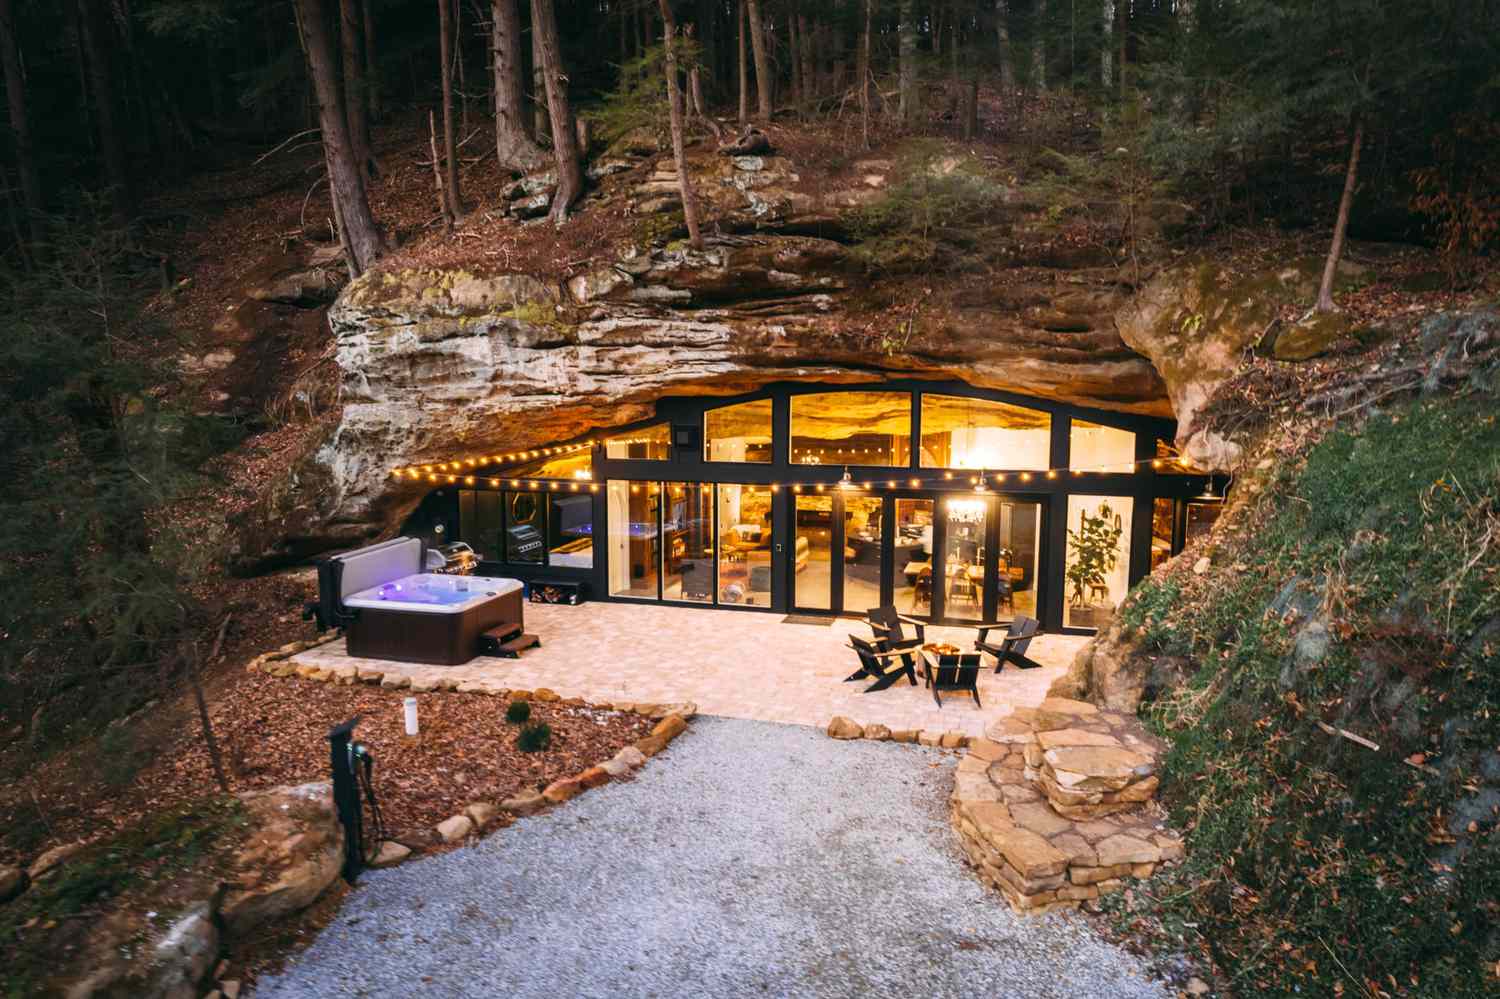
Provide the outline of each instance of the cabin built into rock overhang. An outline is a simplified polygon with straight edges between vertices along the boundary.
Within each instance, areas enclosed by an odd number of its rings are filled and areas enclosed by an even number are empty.
[[[952,624],[1036,616],[1049,631],[1089,632],[1100,626],[1130,586],[1215,518],[1223,484],[1189,472],[1175,459],[1173,422],[972,387],[956,381],[893,379],[845,386],[782,382],[732,397],[680,396],[659,399],[646,419],[554,445],[498,454],[468,454],[388,470],[395,489],[416,504],[402,529],[436,544],[463,540],[480,555],[480,573],[578,586],[595,599],[666,602],[804,614],[863,613],[872,606],[893,605],[906,614]]]

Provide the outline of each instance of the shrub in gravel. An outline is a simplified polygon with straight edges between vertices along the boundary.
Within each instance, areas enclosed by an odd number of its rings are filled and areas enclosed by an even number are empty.
[[[525,726],[519,734],[517,741],[518,748],[523,752],[534,752],[546,749],[550,743],[551,729],[545,722]]]
[[[531,710],[529,701],[515,700],[508,705],[505,716],[507,722],[513,724],[523,724],[530,720]]]

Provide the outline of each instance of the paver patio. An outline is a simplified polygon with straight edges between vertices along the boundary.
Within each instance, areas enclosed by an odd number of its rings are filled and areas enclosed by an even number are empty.
[[[836,619],[829,625],[785,623],[782,615],[644,604],[591,603],[577,606],[526,604],[526,626],[544,643],[515,660],[482,657],[457,667],[435,667],[349,657],[342,639],[298,654],[292,662],[340,671],[363,669],[419,679],[457,678],[512,689],[550,688],[564,697],[577,697],[596,702],[695,702],[702,714],[823,727],[835,715],[907,729],[982,735],[987,724],[1019,707],[1040,704],[1050,683],[1062,673],[1086,637],[1045,635],[1033,642],[1029,655],[1044,665],[1040,670],[982,669],[979,686],[983,707],[977,710],[967,694],[946,694],[940,710],[926,688],[901,681],[887,690],[863,694],[867,682],[842,682],[859,664],[846,644],[849,633],[867,637],[870,629],[859,619]],[[927,640],[972,648],[973,629],[928,627]]]

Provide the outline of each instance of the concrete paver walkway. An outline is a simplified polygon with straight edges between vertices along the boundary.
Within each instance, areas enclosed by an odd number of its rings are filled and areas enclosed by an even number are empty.
[[[1041,702],[1051,681],[1060,675],[1086,638],[1048,635],[1033,642],[1029,654],[1045,668],[1021,671],[1008,667],[999,674],[985,668],[980,678],[981,710],[965,695],[946,695],[941,709],[922,686],[910,687],[904,680],[888,690],[864,694],[865,682],[842,682],[859,664],[846,644],[849,633],[869,637],[869,627],[860,620],[838,619],[827,625],[784,623],[781,615],[646,604],[590,603],[577,606],[526,604],[526,627],[541,637],[543,648],[527,651],[519,661],[480,657],[459,667],[433,667],[349,658],[341,640],[298,654],[293,662],[340,670],[362,667],[397,675],[482,681],[513,689],[551,688],[561,695],[594,701],[697,702],[700,712],[727,717],[824,727],[834,715],[845,715],[863,723],[878,722],[893,728],[982,735],[988,721]],[[972,629],[928,627],[927,640],[971,648],[976,634]]]

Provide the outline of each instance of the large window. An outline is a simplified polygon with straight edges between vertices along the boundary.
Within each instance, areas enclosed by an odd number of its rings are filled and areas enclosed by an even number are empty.
[[[593,566],[593,496],[579,484],[554,489],[528,488],[501,491],[459,490],[460,539],[469,544],[482,560],[587,569]]]
[[[792,396],[791,402],[791,460],[793,464],[830,465],[907,466],[910,460],[911,397],[909,393],[853,391]]]
[[[586,569],[593,567],[593,497],[587,492],[570,492],[563,494],[549,494],[550,507],[548,521],[548,550],[547,561],[550,566]]]
[[[658,599],[659,562],[660,552],[658,522],[660,488],[656,483],[617,480],[609,482],[607,496],[608,505],[609,593],[616,596]]]
[[[670,600],[713,602],[715,590],[713,541],[714,533],[711,485],[704,483],[670,482],[663,485],[663,598]]]
[[[534,489],[502,493],[505,510],[506,526],[504,534],[504,562],[541,565],[545,556],[546,514],[547,496]]]
[[[1050,465],[1051,416],[1047,413],[998,402],[924,393],[921,405],[921,439],[920,466],[926,468],[1047,469]]]
[[[1123,474],[1135,471],[1135,436],[1133,432],[1076,419],[1071,421],[1070,442],[1070,469],[1074,471]]]
[[[1101,628],[1125,594],[1128,584],[1131,507],[1131,497],[1074,495],[1069,497],[1065,570],[1066,614],[1065,624],[1070,627]]]
[[[717,519],[719,543],[718,570],[718,603],[730,605],[770,606],[772,594],[772,493],[767,485],[720,484],[717,488]]]
[[[666,423],[660,423],[607,438],[605,442],[605,455],[611,459],[670,460],[670,426]]]
[[[768,399],[754,401],[708,410],[704,416],[705,459],[709,461],[766,463],[772,461],[772,401]]]

